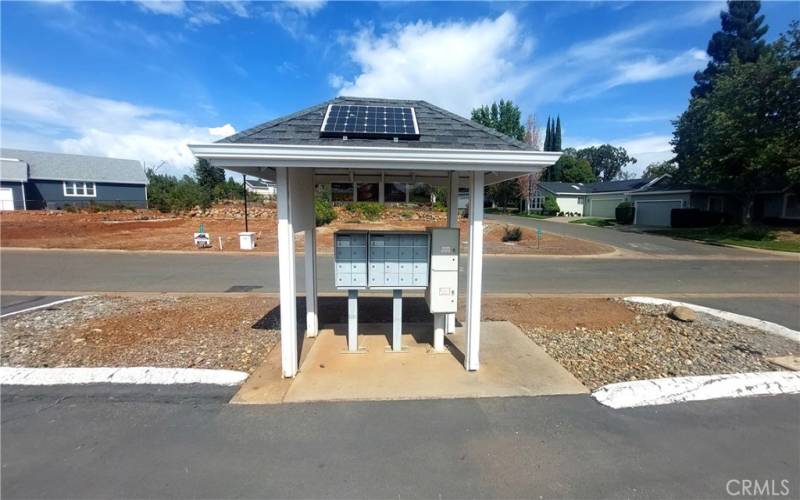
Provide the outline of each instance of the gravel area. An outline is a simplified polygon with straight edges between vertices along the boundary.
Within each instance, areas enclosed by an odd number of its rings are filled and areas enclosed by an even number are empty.
[[[148,366],[184,368],[188,367],[230,369],[252,372],[279,340],[276,300],[262,297],[198,297],[149,296],[145,297],[93,297],[2,319],[0,366],[50,367]]]
[[[782,370],[764,358],[800,353],[800,343],[698,313],[696,322],[684,323],[669,317],[670,307],[623,303],[620,299],[610,299],[607,307],[624,306],[632,312],[632,320],[601,328],[575,326],[569,329],[547,328],[524,322],[521,326],[529,337],[591,389],[610,383],[668,377]]]

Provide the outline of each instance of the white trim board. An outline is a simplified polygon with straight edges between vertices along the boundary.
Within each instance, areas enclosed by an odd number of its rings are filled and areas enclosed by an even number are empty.
[[[66,385],[106,383],[163,385],[182,384],[207,384],[233,386],[241,384],[248,376],[246,372],[223,370],[184,368],[129,367],[121,368],[106,367],[96,368],[44,368],[0,367],[0,385]]]
[[[617,383],[602,386],[592,393],[592,397],[603,405],[616,409],[725,398],[732,398],[800,393],[800,373],[779,371],[769,372],[680,377]]]
[[[800,342],[800,332],[783,326],[778,324],[752,317],[694,304],[651,297],[633,296],[623,298],[626,302],[655,305],[681,306],[725,320],[735,323],[750,327],[772,334],[787,338],[796,342]]]

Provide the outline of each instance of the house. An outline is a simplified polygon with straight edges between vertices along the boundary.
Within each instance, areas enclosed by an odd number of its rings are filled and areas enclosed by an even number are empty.
[[[591,217],[614,218],[616,207],[621,203],[628,200],[630,193],[656,182],[661,178],[656,179],[637,179],[590,183],[540,182],[533,200],[534,209],[541,210],[544,198],[549,195],[555,198],[561,212],[578,214],[582,216]]]
[[[147,208],[147,178],[140,162],[133,160],[1,148],[0,153],[0,199],[4,210],[61,209],[67,206],[85,206],[91,204],[121,205],[139,208]]]
[[[252,178],[247,178],[245,183],[247,191],[254,193],[268,199],[273,199],[276,194],[276,187],[274,182],[262,179]]]

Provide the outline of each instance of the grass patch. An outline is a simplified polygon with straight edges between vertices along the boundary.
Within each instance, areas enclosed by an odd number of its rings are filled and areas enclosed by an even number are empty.
[[[583,224],[592,226],[597,227],[607,227],[616,225],[616,222],[612,219],[599,218],[593,217],[588,218],[584,218],[571,221],[569,223],[578,224]]]
[[[510,208],[505,213],[502,209],[494,208],[487,208],[483,211],[487,214],[511,215],[528,218],[541,220],[546,219],[553,217],[553,215],[544,215],[536,213],[532,213],[528,214],[521,212],[514,208]]]
[[[650,231],[652,233],[713,243],[787,252],[800,252],[800,234],[791,230],[767,227],[762,225],[740,226],[717,226],[708,228],[670,229]]]

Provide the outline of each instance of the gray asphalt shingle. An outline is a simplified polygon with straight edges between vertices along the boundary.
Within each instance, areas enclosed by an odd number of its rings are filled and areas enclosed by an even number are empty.
[[[135,160],[44,152],[2,148],[0,152],[0,157],[21,160],[29,165],[28,175],[29,179],[42,179],[105,182],[135,184],[147,184],[147,178],[141,163]]]
[[[223,143],[318,145],[346,145],[353,146],[427,148],[494,150],[521,150],[530,149],[526,144],[424,101],[343,97],[339,97],[295,113],[264,123],[218,141]],[[414,107],[419,127],[420,135],[418,140],[400,140],[395,143],[393,138],[381,139],[354,138],[346,140],[339,138],[320,138],[319,133],[328,104],[347,104],[385,106],[403,106]]]

